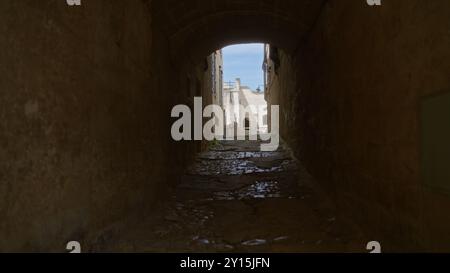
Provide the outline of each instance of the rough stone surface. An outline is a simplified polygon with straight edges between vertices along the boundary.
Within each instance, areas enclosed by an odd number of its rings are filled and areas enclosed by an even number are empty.
[[[344,210],[348,212],[371,232],[373,237],[390,244],[398,243],[398,250],[426,249],[436,251],[449,249],[450,243],[447,230],[450,224],[450,216],[444,213],[450,205],[450,198],[443,193],[424,187],[420,177],[420,162],[419,107],[421,98],[447,90],[450,85],[450,20],[450,5],[448,1],[383,1],[382,8],[370,8],[350,1],[328,1],[316,25],[295,55],[282,53],[280,71],[270,90],[271,104],[281,104],[282,135],[313,175],[325,184],[335,195]]]
[[[301,165],[292,158],[288,150],[281,148],[275,152],[259,152],[259,142],[239,141],[222,143],[221,148],[200,154],[196,161],[182,178],[172,197],[156,212],[123,229],[107,242],[95,244],[95,252],[169,252],[173,253],[186,252],[239,252],[271,252],[297,253],[326,252],[365,252],[368,240],[350,220],[340,215],[326,195],[317,188],[312,178]],[[268,162],[271,167],[259,167],[258,162]],[[245,166],[246,173],[242,173],[242,166]]]

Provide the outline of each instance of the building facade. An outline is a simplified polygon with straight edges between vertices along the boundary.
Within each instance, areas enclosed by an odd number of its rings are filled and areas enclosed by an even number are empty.
[[[250,126],[250,122],[256,122],[257,133],[264,134],[268,132],[267,113],[267,103],[264,97],[264,92],[252,90],[251,88],[242,85],[239,78],[234,82],[228,82],[224,84],[223,93],[223,102],[222,106],[225,111],[225,125],[227,130],[234,128],[232,127],[242,126],[246,129],[246,133],[248,133]],[[244,110],[250,110],[247,112]]]

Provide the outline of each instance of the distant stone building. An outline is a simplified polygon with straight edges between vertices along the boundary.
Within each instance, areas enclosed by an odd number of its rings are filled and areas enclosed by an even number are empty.
[[[222,106],[225,110],[225,125],[227,130],[233,128],[233,126],[242,125],[248,130],[250,126],[250,121],[253,120],[257,122],[257,132],[261,134],[267,133],[268,129],[267,118],[267,103],[264,97],[264,92],[252,90],[246,86],[242,86],[239,78],[234,82],[229,82],[224,84],[223,93],[223,102]],[[241,106],[246,107],[251,106],[251,110],[250,113],[244,113]],[[240,123],[244,122],[244,124]]]

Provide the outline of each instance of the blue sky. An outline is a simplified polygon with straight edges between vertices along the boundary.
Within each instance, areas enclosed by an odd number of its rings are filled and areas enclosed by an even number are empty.
[[[264,44],[241,44],[239,45],[234,45],[223,48],[224,68],[224,81],[226,82],[233,81],[234,83],[235,78],[241,78],[241,83],[255,90],[260,85],[264,84],[262,67],[264,56]]]

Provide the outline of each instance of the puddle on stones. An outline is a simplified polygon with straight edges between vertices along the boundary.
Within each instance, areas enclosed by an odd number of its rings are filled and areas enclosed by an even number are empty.
[[[280,190],[279,183],[276,181],[256,181],[255,183],[247,187],[234,191],[224,191],[215,193],[215,200],[234,200],[253,199],[276,198],[283,197]]]
[[[269,167],[258,164],[249,160],[224,160],[220,161],[214,160],[203,160],[198,162],[195,166],[188,171],[188,174],[195,175],[201,175],[205,176],[212,175],[218,175],[222,174],[229,175],[239,175],[259,173],[268,173],[281,172],[285,169],[283,163],[278,166]]]

